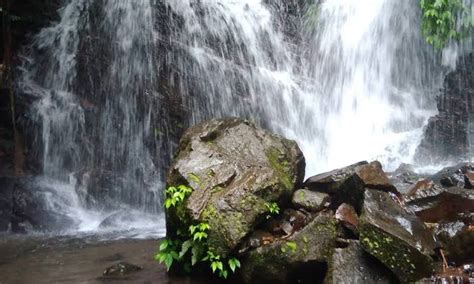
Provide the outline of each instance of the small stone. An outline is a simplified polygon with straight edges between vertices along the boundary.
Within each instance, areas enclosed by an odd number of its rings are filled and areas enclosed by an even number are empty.
[[[293,195],[292,204],[297,208],[303,208],[309,211],[313,211],[314,212],[319,211],[323,209],[325,204],[330,200],[330,196],[326,193],[318,192],[311,191],[307,189],[301,189],[296,191]]]
[[[134,272],[141,270],[142,270],[142,267],[138,266],[125,262],[120,262],[116,264],[109,267],[104,270],[103,275],[104,276],[121,276]]]
[[[348,204],[344,203],[340,205],[336,211],[335,216],[336,219],[341,222],[344,227],[350,230],[353,234],[357,236],[359,234],[358,229],[359,222],[357,214],[352,206]]]

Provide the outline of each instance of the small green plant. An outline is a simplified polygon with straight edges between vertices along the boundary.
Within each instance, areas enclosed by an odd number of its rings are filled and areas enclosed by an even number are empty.
[[[459,40],[468,34],[473,25],[473,19],[469,12],[463,4],[461,0],[420,0],[420,5],[422,12],[422,31],[425,38],[428,43],[439,49],[443,48],[450,40]],[[462,22],[457,22],[459,18]]]
[[[206,257],[202,260],[207,261],[209,261],[212,272],[214,273],[218,272],[219,277],[227,279],[228,275],[228,271],[225,269],[224,264],[221,260],[221,258],[219,255],[215,255],[212,251],[208,250]]]
[[[180,257],[177,251],[179,244],[175,241],[173,241],[169,239],[165,239],[160,243],[159,252],[155,255],[155,260],[161,262],[159,263],[164,263],[167,268],[167,272],[170,269],[174,261],[180,259]]]
[[[166,239],[162,241],[159,248],[159,252],[155,255],[155,260],[166,265],[168,271],[175,262],[182,263],[185,272],[190,272],[192,266],[201,261],[209,262],[209,266],[213,273],[218,273],[218,276],[226,279],[229,274],[229,270],[233,272],[240,267],[240,263],[238,259],[234,258],[230,258],[227,262],[219,255],[213,253],[207,245],[206,241],[208,237],[208,231],[212,228],[208,223],[203,222],[196,224],[192,224],[185,230],[179,229],[176,231],[177,239]],[[180,204],[193,192],[192,188],[184,185],[180,185],[176,187],[172,185],[165,190],[165,207],[167,210]],[[200,181],[196,175],[191,173],[188,177],[199,185]],[[275,206],[271,206],[270,212],[275,212]],[[275,203],[278,215],[279,209]]]
[[[209,235],[205,232],[210,229],[210,228],[209,224],[205,223],[200,223],[197,225],[191,225],[189,228],[189,230],[191,234],[193,237],[193,241],[200,241],[207,238],[208,236]]]
[[[232,272],[235,272],[236,269],[241,267],[240,261],[236,258],[232,258],[228,260],[228,264],[230,269],[231,269]]]
[[[189,187],[184,185],[180,185],[177,187],[171,186],[166,189],[165,194],[166,199],[165,200],[165,208],[168,209],[172,207],[174,207],[181,202],[188,196],[192,193],[192,188]]]
[[[228,268],[234,273],[237,268],[240,268],[240,261],[236,258],[232,258],[228,259],[227,264],[221,256],[214,253],[208,248],[205,242],[208,237],[208,232],[211,228],[208,223],[200,223],[198,224],[189,226],[187,231],[184,232],[180,230],[176,233],[180,238],[187,239],[184,241],[166,239],[162,241],[159,248],[159,252],[155,255],[155,260],[165,264],[168,271],[175,262],[179,262],[182,263],[185,271],[190,272],[192,266],[201,261],[210,263],[208,264],[212,272],[222,278],[227,279],[229,272]]]
[[[280,213],[280,209],[277,203],[275,202],[266,202],[265,205],[269,214],[266,218],[268,219],[271,218],[271,215],[278,215]]]

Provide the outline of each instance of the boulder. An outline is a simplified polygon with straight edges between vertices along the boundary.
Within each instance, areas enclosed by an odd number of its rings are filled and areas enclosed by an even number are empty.
[[[55,232],[67,230],[75,227],[77,224],[73,219],[65,214],[58,211],[50,205],[54,198],[58,203],[61,198],[57,196],[53,197],[57,193],[53,190],[45,186],[35,178],[20,178],[15,181],[12,196],[12,214],[11,227],[13,232],[24,233],[32,229],[36,231],[51,232]]]
[[[362,205],[364,192],[365,188],[375,189],[394,193],[398,196],[399,194],[397,190],[391,183],[387,175],[383,172],[381,164],[377,161],[369,163],[364,161],[339,169],[313,176],[307,179],[304,184],[309,190],[327,193],[331,195],[333,209],[336,209],[340,204],[345,203],[351,204],[359,213]]]
[[[267,202],[282,204],[290,201],[295,188],[301,185],[304,175],[305,161],[303,155],[296,142],[288,140],[257,127],[253,123],[236,118],[215,119],[193,126],[186,131],[180,141],[178,151],[169,171],[167,181],[168,186],[186,185],[194,189],[188,199],[181,205],[167,210],[167,234],[171,237],[175,236],[178,229],[186,229],[190,223],[207,222],[210,226],[207,243],[211,250],[223,257],[235,249],[242,241],[268,214]]]
[[[431,257],[434,252],[436,245],[434,237],[431,231],[427,229],[424,223],[413,214],[404,209],[389,193],[367,189],[365,193],[364,205],[360,219],[360,239],[364,249],[375,257],[398,276],[401,281],[415,281],[432,273],[433,269],[433,261]]]
[[[306,226],[286,239],[278,239],[271,243],[250,251],[248,256],[243,264],[241,273],[246,283],[260,283],[264,282],[279,283],[297,283],[303,281],[308,277],[314,282],[324,279],[327,272],[328,264],[332,258],[334,251],[336,235],[336,220],[329,214],[321,213]]]
[[[454,186],[463,188],[470,185],[469,180],[470,173],[474,172],[474,165],[469,163],[463,163],[450,167],[446,167],[428,178],[433,181],[437,184],[446,187],[452,187]]]
[[[452,222],[444,222],[437,225],[435,229],[435,232],[438,239],[442,244],[446,252],[446,256],[450,262],[455,262],[458,264],[468,261],[474,261],[474,225],[473,218],[472,216],[468,222],[460,220]]]
[[[297,208],[302,208],[306,210],[315,212],[319,211],[325,207],[326,203],[330,201],[330,197],[328,194],[320,192],[316,192],[305,189],[298,189],[294,194],[292,200],[293,205]]]
[[[458,218],[459,214],[466,213],[474,213],[474,190],[459,188],[456,187],[446,188],[430,183],[426,183],[421,187],[413,189],[412,193],[405,197],[405,205],[422,220],[425,222],[434,223],[444,220],[454,220]]]
[[[332,258],[331,267],[331,274],[326,277],[325,283],[394,283],[398,282],[397,279],[392,272],[371,255],[365,252],[359,242],[351,240],[347,248],[336,248]]]

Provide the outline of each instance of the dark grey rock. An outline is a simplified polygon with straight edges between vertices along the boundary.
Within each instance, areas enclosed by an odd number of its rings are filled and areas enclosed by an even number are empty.
[[[351,240],[347,248],[337,248],[334,253],[331,264],[332,270],[332,275],[327,276],[325,283],[398,283],[397,279],[392,272],[372,256],[365,252],[358,241]]]
[[[318,211],[324,208],[325,204],[330,201],[330,196],[325,193],[312,191],[305,189],[298,189],[293,195],[292,201],[293,205],[297,208],[303,208],[309,211]]]
[[[242,267],[242,274],[246,283],[297,283],[309,277],[316,281],[317,278],[322,278],[326,275],[328,264],[332,258],[334,251],[336,235],[336,222],[333,216],[321,213],[317,217],[306,226],[286,239],[276,239],[273,243],[262,246],[249,252],[248,257]]]
[[[365,193],[364,207],[360,219],[360,239],[364,249],[375,257],[398,276],[401,281],[415,281],[432,274],[433,268],[433,260],[431,256],[435,253],[436,242],[433,234],[417,216],[408,212],[387,193],[379,191],[367,189]]]

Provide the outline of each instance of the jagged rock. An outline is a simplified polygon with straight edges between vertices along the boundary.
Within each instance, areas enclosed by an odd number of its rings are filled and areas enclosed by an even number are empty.
[[[433,268],[433,261],[431,256],[434,252],[435,244],[435,240],[433,235],[426,227],[423,222],[414,215],[409,213],[394,200],[389,193],[367,189],[365,193],[364,205],[360,219],[360,239],[364,249],[378,259],[398,276],[401,281],[415,281],[423,277],[431,275]]]
[[[330,201],[330,197],[328,194],[320,192],[316,192],[305,189],[298,189],[293,195],[292,204],[297,208],[303,208],[309,211],[315,211],[313,212],[319,211],[324,208],[325,204]]]
[[[326,277],[325,283],[396,283],[398,282],[392,272],[372,256],[365,252],[358,241],[350,240],[347,248],[337,248],[333,255],[331,266],[332,273]]]
[[[423,187],[413,191],[412,194],[405,196],[405,202],[406,206],[425,222],[434,223],[444,220],[452,220],[457,219],[459,214],[474,212],[474,191],[469,189],[464,189],[455,187],[445,188],[439,186],[432,183],[426,183]]]
[[[357,214],[353,206],[344,203],[339,206],[337,210],[336,209],[335,217],[342,225],[350,231],[356,236],[360,235],[359,234],[358,228],[359,224],[359,219]]]
[[[467,163],[462,163],[457,165],[449,167],[444,168],[435,174],[428,178],[441,186],[447,187],[451,187],[456,186],[461,188],[466,186],[466,179],[465,174],[469,173],[474,171],[474,165]]]
[[[469,222],[464,222],[460,220],[438,224],[435,230],[435,233],[437,237],[442,244],[446,252],[446,255],[449,261],[454,261],[457,263],[461,263],[464,261],[474,261],[474,223],[471,217]]]
[[[399,193],[386,174],[383,170],[382,166],[379,161],[374,161],[366,165],[362,165],[355,168],[355,172],[363,182],[365,187],[367,188],[380,190],[388,192],[392,192],[398,195]]]
[[[364,161],[339,169],[311,177],[305,181],[305,187],[311,190],[330,194],[332,199],[332,205],[334,209],[344,202],[352,205],[359,212],[362,205],[364,192],[365,188],[369,188],[391,192],[399,195],[398,191],[391,183],[387,176],[383,171],[380,163],[376,161],[369,163]]]
[[[177,208],[171,208],[167,212],[167,232],[172,238],[177,230],[192,221],[209,223],[211,227],[207,241],[210,248],[216,253],[224,257],[238,246],[242,241],[268,213],[265,204],[269,202],[288,202],[297,186],[301,185],[304,175],[305,164],[303,155],[295,141],[288,140],[258,128],[250,122],[235,118],[214,119],[189,128],[181,138],[177,155],[170,168],[167,181],[168,186],[189,185],[194,190],[185,203]]]
[[[427,163],[431,164],[442,163],[446,161],[470,158],[471,151],[469,140],[472,130],[470,126],[474,109],[474,52],[459,59],[456,70],[448,74],[445,78],[442,93],[437,99],[438,114],[430,119],[424,131],[424,137],[417,149],[415,157],[417,163]]]
[[[411,165],[407,164],[402,164],[393,172],[389,173],[389,178],[392,183],[401,193],[406,194],[413,185],[423,177],[420,174],[416,173]]]
[[[313,176],[307,179],[304,184],[309,190],[327,193],[331,195],[332,201],[332,206],[336,208],[343,203],[347,203],[353,205],[359,212],[363,201],[364,184],[360,177],[355,173],[355,169],[359,166],[363,165],[367,165],[367,162],[363,161],[358,163],[339,169]]]
[[[242,274],[246,283],[260,283],[264,282],[279,283],[294,283],[298,281],[302,281],[302,278],[309,277],[315,282],[319,279],[324,279],[328,267],[327,263],[332,259],[332,255],[334,251],[336,235],[336,221],[332,215],[321,213],[304,228],[285,239],[276,240],[270,244],[262,246],[254,250],[250,251],[248,257],[242,267]]]
[[[103,275],[104,276],[108,276],[108,277],[112,276],[114,277],[119,276],[123,276],[137,271],[142,270],[142,267],[138,266],[125,262],[120,262],[116,264],[109,267],[104,270]]]

